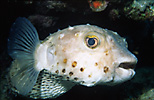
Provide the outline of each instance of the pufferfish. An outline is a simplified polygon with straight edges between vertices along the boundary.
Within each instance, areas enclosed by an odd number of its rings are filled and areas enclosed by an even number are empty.
[[[40,41],[36,30],[29,20],[23,17],[19,17],[13,24],[10,30],[10,35],[8,41],[8,53],[13,59],[10,70],[9,76],[11,87],[14,93],[32,98],[37,99],[55,98],[66,92],[76,85],[83,85],[89,87],[97,85],[115,85],[131,79],[135,74],[134,68],[137,62],[137,58],[127,49],[127,42],[115,32],[92,25],[78,25],[61,30],[50,35],[44,40]]]

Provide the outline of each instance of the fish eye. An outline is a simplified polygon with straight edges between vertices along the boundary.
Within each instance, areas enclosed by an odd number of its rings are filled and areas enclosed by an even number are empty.
[[[85,40],[86,44],[89,48],[93,49],[97,47],[99,43],[99,40],[97,36],[91,35],[87,35],[89,36],[86,36]]]

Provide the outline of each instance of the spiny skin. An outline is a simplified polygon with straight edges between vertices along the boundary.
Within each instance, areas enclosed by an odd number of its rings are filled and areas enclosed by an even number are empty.
[[[130,68],[126,69],[119,67],[119,64],[124,63],[126,63],[135,64],[137,60],[136,57],[127,50],[127,44],[124,38],[121,38],[117,33],[97,27],[98,26],[86,25],[78,25],[80,26],[71,27],[57,32],[47,38],[42,44],[42,48],[38,48],[38,52],[43,52],[43,51],[47,53],[47,61],[43,62],[42,66],[44,65],[43,69],[44,68],[48,70],[53,74],[55,74],[59,76],[63,76],[63,80],[68,80],[82,84],[88,86],[92,86],[99,83],[104,84],[108,82],[111,82],[111,84],[120,83],[131,78],[135,74],[134,70]],[[87,46],[85,42],[85,38],[88,34],[89,35],[95,36],[99,38],[99,43],[97,47],[93,49],[92,49],[88,47]],[[40,62],[44,59],[39,58],[40,54],[36,53],[37,58],[36,56],[38,62]],[[41,57],[45,58],[42,54]]]
[[[101,85],[105,84],[108,85],[114,85],[128,80],[132,78],[135,74],[134,67],[137,62],[137,58],[127,49],[127,43],[124,38],[121,37],[115,32],[92,25],[79,25],[61,30],[49,36],[43,41],[39,43],[33,39],[37,36],[34,27],[30,23],[30,22],[23,18],[25,20],[23,21],[21,17],[15,24],[13,28],[17,28],[19,22],[20,26],[24,22],[29,26],[23,25],[29,30],[23,30],[19,28],[23,32],[28,32],[20,35],[17,34],[17,39],[12,36],[10,39],[9,49],[10,55],[15,58],[11,66],[10,75],[10,79],[12,83],[13,91],[26,96],[36,99],[40,98],[44,99],[49,98],[55,98],[66,92],[71,89],[74,85],[78,84],[88,86],[93,86],[98,84]],[[33,48],[32,53],[34,56],[33,58],[30,52],[30,58],[27,53],[27,49],[23,48],[18,52],[14,46],[19,47],[23,45],[27,48]],[[35,43],[35,48],[24,39],[31,38],[32,36],[31,42]],[[20,41],[18,45],[13,40],[20,40],[21,36],[24,43]],[[31,37],[26,37],[24,38],[22,37],[30,35]],[[16,29],[12,32],[16,34]],[[29,33],[34,32],[33,36]],[[37,79],[35,82],[35,85],[33,79]],[[26,92],[22,90],[22,88],[26,90]],[[19,54],[16,57],[15,53]],[[20,55],[20,53],[27,55]],[[28,57],[24,60],[22,60],[26,57]],[[28,61],[31,64],[27,64]],[[18,59],[22,57],[23,59]],[[11,43],[14,42],[14,44]]]

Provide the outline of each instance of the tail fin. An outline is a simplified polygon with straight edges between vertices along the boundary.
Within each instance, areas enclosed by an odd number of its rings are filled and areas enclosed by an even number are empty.
[[[20,94],[25,95],[29,92],[30,92],[33,87],[35,84],[37,80],[38,75],[40,71],[36,70],[35,62],[34,57],[34,52],[37,46],[40,44],[39,39],[37,32],[35,28],[31,23],[30,21],[25,18],[20,17],[16,19],[16,20],[12,26],[10,31],[10,35],[8,41],[8,52],[10,56],[14,59],[17,59],[19,67],[19,69],[15,75],[13,76],[11,80],[12,84],[16,87]]]

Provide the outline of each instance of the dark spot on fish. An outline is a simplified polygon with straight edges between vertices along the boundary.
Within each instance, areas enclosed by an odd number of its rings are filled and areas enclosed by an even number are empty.
[[[76,77],[73,79],[76,81],[79,79]]]
[[[58,74],[59,72],[59,70],[56,70],[55,73]]]
[[[82,81],[81,80],[81,84],[84,84],[86,82]]]
[[[111,40],[109,41],[114,42],[112,38],[109,39]]]
[[[76,67],[77,66],[77,62],[75,60],[72,64],[72,67]]]
[[[62,72],[65,73],[67,71],[64,69],[62,69]]]
[[[48,79],[46,80],[50,82],[52,80]]]
[[[59,62],[57,62],[57,65],[59,65]]]
[[[15,73],[13,71],[11,74],[12,78],[13,77]]]
[[[84,68],[80,68],[80,71],[83,72],[84,70]]]
[[[62,78],[62,76],[57,76],[60,78]]]
[[[72,76],[73,74],[73,72],[70,72],[69,75]]]
[[[42,81],[42,83],[46,83],[46,81]]]
[[[58,79],[58,76],[55,76],[56,79]]]
[[[110,70],[109,69],[106,65],[104,68],[104,72],[106,73]]]
[[[91,82],[94,84],[97,82],[95,81]]]
[[[51,77],[55,77],[56,76],[52,74]],[[42,77],[41,76],[41,78],[42,78]]]
[[[109,52],[107,49],[105,52],[104,50],[105,55],[107,56]]]
[[[48,88],[48,84],[43,85]]]
[[[41,88],[41,85],[38,85],[38,88]]]
[[[66,77],[67,80],[69,80],[69,77]]]

